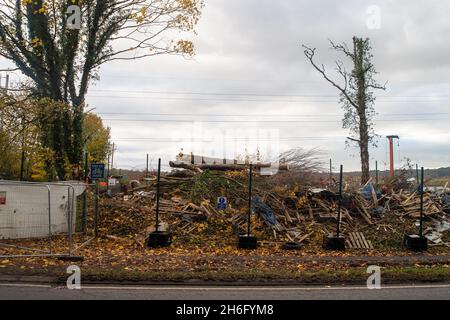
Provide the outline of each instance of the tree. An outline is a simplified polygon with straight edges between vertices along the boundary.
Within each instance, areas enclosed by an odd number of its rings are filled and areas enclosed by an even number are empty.
[[[281,153],[279,157],[281,163],[289,164],[289,171],[316,172],[322,169],[324,165],[323,153],[320,149],[314,148],[310,150],[298,147],[286,151]]]
[[[190,41],[182,40],[173,40],[176,31],[192,31],[198,21],[203,4],[202,0],[2,0],[0,7],[0,55],[13,62],[33,83],[33,94],[71,105],[71,118],[64,114],[53,123],[53,127],[64,126],[66,132],[59,144],[66,144],[68,158],[71,164],[78,164],[82,161],[83,143],[83,113],[85,98],[91,81],[97,78],[99,67],[105,63],[115,60],[130,60],[165,54],[194,54],[194,47]],[[81,10],[81,29],[73,29],[68,21],[68,8],[75,5]],[[56,139],[58,134],[53,133]]]
[[[373,127],[373,118],[375,114],[374,104],[375,100],[373,91],[376,89],[385,90],[385,85],[380,85],[373,77],[377,73],[372,62],[373,58],[370,43],[368,38],[364,38],[353,37],[353,48],[351,51],[345,43],[339,44],[334,44],[330,39],[331,48],[344,54],[352,62],[352,72],[347,72],[342,61],[336,61],[336,70],[342,78],[343,83],[339,84],[328,76],[323,65],[318,65],[314,60],[316,49],[311,48],[303,45],[305,55],[315,69],[333,86],[340,92],[340,101],[344,110],[343,127],[350,130],[352,136],[348,139],[357,143],[360,151],[361,169],[362,173],[361,178],[362,185],[370,179],[369,152],[369,143],[375,145],[374,140],[375,133]]]
[[[110,150],[110,130],[108,127],[104,127],[102,120],[99,116],[91,113],[87,113],[84,119],[84,138],[86,146],[86,149],[90,156],[92,162],[104,162],[106,159]]]
[[[7,179],[15,179],[20,178],[21,174],[28,170],[30,166],[30,160],[34,155],[40,144],[39,140],[38,129],[36,125],[36,114],[30,102],[26,97],[18,95],[12,95],[0,94],[0,175]]]
[[[0,95],[0,175],[8,179],[18,179],[22,170],[26,172],[25,178],[33,180],[53,180],[57,178],[70,178],[69,172],[80,172],[80,166],[74,166],[68,160],[66,144],[60,144],[64,139],[65,133],[64,122],[54,121],[65,115],[70,116],[70,106],[62,102],[57,102],[47,98],[35,100],[17,93],[13,95]],[[109,128],[104,127],[101,118],[96,115],[88,113],[84,118],[83,143],[91,156],[92,161],[101,162],[106,159],[110,143],[110,132]]]

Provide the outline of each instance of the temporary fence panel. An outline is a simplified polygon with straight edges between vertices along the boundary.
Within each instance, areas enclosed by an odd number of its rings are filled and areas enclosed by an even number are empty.
[[[84,186],[78,183],[70,184],[66,183],[46,184],[20,183],[4,181],[0,181],[0,196],[3,200],[0,201],[0,239],[12,239],[35,238],[46,237],[50,235],[64,234],[69,232],[69,218],[73,229],[75,228],[77,211],[74,202],[77,197],[84,192]]]

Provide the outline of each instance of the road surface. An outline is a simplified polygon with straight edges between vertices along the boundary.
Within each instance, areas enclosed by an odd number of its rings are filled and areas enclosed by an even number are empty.
[[[66,300],[79,299],[89,300],[102,299],[112,300],[123,299],[155,300],[159,299],[170,300],[240,300],[244,299],[265,300],[316,300],[329,299],[333,300],[374,299],[429,299],[450,300],[450,284],[410,285],[386,286],[379,289],[370,290],[364,287],[349,286],[315,287],[243,287],[225,286],[221,287],[213,286],[196,287],[192,286],[109,286],[94,285],[85,286],[80,290],[72,290],[59,286],[5,283],[0,285],[0,299],[62,299]]]

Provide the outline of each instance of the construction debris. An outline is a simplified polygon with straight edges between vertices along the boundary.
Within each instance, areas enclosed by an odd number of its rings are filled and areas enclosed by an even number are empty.
[[[239,163],[231,164],[204,164],[206,163],[199,164],[195,164],[177,161],[169,162],[170,167],[175,168],[179,168],[186,169],[198,172],[203,172],[204,170],[223,171],[239,171],[246,170],[249,164],[237,164]],[[254,169],[259,170],[265,168],[270,168],[276,165],[269,163],[258,163],[254,165]],[[280,164],[275,167],[281,171],[288,170],[288,166],[285,164]]]
[[[363,233],[361,232],[349,232],[349,238],[350,239],[346,240],[346,244],[349,248],[364,249],[373,249],[373,246],[370,240],[366,240]]]
[[[161,188],[163,195],[160,202],[160,216],[167,229],[174,233],[175,237],[191,241],[202,241],[229,242],[232,234],[238,235],[246,232],[247,218],[247,178],[242,165],[237,171],[215,172],[208,170],[201,172],[193,172],[192,168],[205,169],[200,164],[185,171],[179,170],[161,177]],[[311,242],[318,235],[333,233],[337,220],[338,195],[334,190],[298,185],[293,188],[280,185],[268,187],[263,176],[256,178],[252,206],[254,212],[251,232],[260,238],[272,243],[298,243]],[[348,234],[347,247],[358,249],[374,249],[374,234],[383,230],[387,233],[401,233],[405,228],[413,226],[420,213],[420,197],[414,186],[403,189],[398,189],[389,184],[376,188],[370,181],[362,188],[352,188],[349,184],[345,187],[342,201],[341,220],[342,232]],[[141,245],[145,244],[145,238],[154,226],[155,198],[155,178],[146,178],[145,184],[126,193],[118,194],[109,199],[101,199],[100,230],[106,235],[132,237]],[[442,195],[426,192],[424,196],[424,216],[435,226],[428,231],[430,241],[438,243],[444,233],[448,232],[449,227],[442,220],[445,206]],[[225,210],[217,210],[214,204],[219,196],[226,196],[229,204]],[[402,182],[396,180],[394,184],[405,186]],[[179,164],[171,163],[172,167],[180,168]],[[443,223],[439,229],[436,222]]]

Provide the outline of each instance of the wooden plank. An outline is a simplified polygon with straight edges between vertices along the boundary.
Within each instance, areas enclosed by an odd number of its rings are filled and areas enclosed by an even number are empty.
[[[314,220],[314,217],[312,209],[309,203],[308,202],[308,207],[309,215],[311,220]]]
[[[369,215],[367,212],[366,213],[362,211],[358,206],[357,209],[358,211],[361,215],[366,221],[369,225],[372,225],[372,221],[370,220]],[[363,210],[366,211],[365,209]],[[367,213],[367,215],[365,214]]]
[[[355,244],[352,233],[349,233],[350,241],[352,243],[352,247],[356,247],[355,246],[354,244]]]
[[[367,240],[363,234],[362,235],[362,236],[364,239],[365,244],[367,249],[370,249],[370,247]]]
[[[360,244],[360,248],[363,249],[365,248],[364,242],[362,240],[360,236],[359,232],[355,232],[355,237],[359,243]]]
[[[360,235],[360,233],[358,232],[356,232],[354,233],[355,237],[359,243],[360,244],[360,248],[364,248],[365,247],[364,243],[361,238]]]
[[[353,238],[355,241],[356,248],[361,249],[361,243],[360,243],[358,238],[357,238],[355,233],[353,233]]]
[[[358,232],[357,234],[360,240],[363,245],[363,248],[368,248],[368,245],[364,236],[361,232]]]
[[[404,206],[412,199],[413,199],[416,194],[416,192],[414,192],[401,204]]]
[[[355,235],[353,232],[348,235],[350,235],[350,239],[351,238],[355,248],[359,248],[360,247],[359,243],[356,239]]]
[[[315,232],[311,232],[307,234],[302,237],[298,240],[298,243],[301,243],[302,242],[313,234]]]
[[[346,240],[346,244],[348,248],[349,247],[351,250],[353,247],[350,241],[348,240]]]

